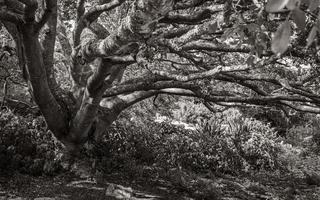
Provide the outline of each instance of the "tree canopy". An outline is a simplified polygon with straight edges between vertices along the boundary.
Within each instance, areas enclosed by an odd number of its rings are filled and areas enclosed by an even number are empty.
[[[318,35],[319,31],[319,0],[254,0],[250,1],[190,0],[106,0],[92,1],[78,0],[77,4],[72,1],[42,0],[1,0],[0,20],[2,25],[15,43],[7,46],[7,52],[16,56],[20,72],[26,82],[32,97],[45,119],[48,127],[56,137],[72,150],[77,148],[91,138],[97,139],[117,118],[121,112],[139,101],[160,95],[184,96],[198,98],[210,110],[214,112],[231,107],[249,107],[253,106],[276,107],[289,116],[291,111],[320,113],[319,77]],[[4,78],[10,81],[16,80],[9,75]]]

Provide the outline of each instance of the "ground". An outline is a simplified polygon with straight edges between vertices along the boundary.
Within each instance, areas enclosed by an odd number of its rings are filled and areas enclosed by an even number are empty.
[[[203,199],[242,200],[283,200],[316,200],[320,199],[320,187],[308,184],[305,179],[294,174],[286,174],[275,172],[261,172],[254,175],[243,175],[235,177],[230,176],[210,177],[193,177],[186,175],[184,178],[179,175],[180,183],[174,178],[163,179],[159,177],[153,178],[137,178],[136,180],[128,178],[127,174],[119,172],[106,175],[101,175],[97,178],[91,177],[81,178],[73,173],[66,173],[53,176],[47,176],[35,177],[16,173],[2,174],[0,177],[0,200],[25,200],[29,199],[44,200],[57,200],[74,199],[81,200],[120,199],[141,200],[170,199],[174,200],[183,199],[187,200],[196,199]]]
[[[124,179],[121,175],[117,174],[107,175],[102,178],[99,178],[99,181],[93,178],[82,179],[69,173],[60,175],[53,177],[44,176],[40,177],[33,177],[28,175],[18,174],[17,173],[13,175],[3,175],[0,179],[0,199],[21,199],[47,198],[60,199],[58,200],[71,199],[83,200],[118,199],[116,198],[125,199],[179,199],[180,195],[171,193],[160,185],[154,185],[143,182],[129,181]]]

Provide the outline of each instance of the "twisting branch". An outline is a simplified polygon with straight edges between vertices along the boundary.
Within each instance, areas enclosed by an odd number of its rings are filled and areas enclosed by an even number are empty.
[[[20,2],[24,4],[29,7],[31,7],[35,6],[36,3],[37,5],[37,1],[35,0],[17,0]]]
[[[90,9],[89,9],[87,13],[85,13],[84,17],[87,24],[89,24],[96,20],[102,13],[113,9],[116,7],[117,7],[124,3],[127,0],[112,0],[112,1],[107,3],[95,6]]]
[[[22,24],[24,21],[24,19],[20,16],[17,14],[13,13],[9,11],[0,11],[0,20],[1,20],[13,23],[19,25],[17,24]]]
[[[40,30],[45,24],[49,19],[54,9],[55,11],[57,4],[57,0],[47,0],[45,1],[46,3],[46,7],[43,14],[40,19],[35,26],[35,30],[36,32],[40,31]]]
[[[237,71],[244,70],[248,70],[251,68],[246,65],[237,65],[235,66],[230,66],[226,67],[222,66],[218,66],[215,68],[214,69],[202,72],[195,73],[187,75],[183,75],[172,72],[156,70],[153,70],[153,73],[157,75],[161,76],[175,80],[185,82],[194,80],[198,79],[202,79],[215,76],[216,75],[219,73],[224,72]]]
[[[77,10],[76,17],[77,15],[77,20],[78,22],[83,15],[84,15],[85,11],[84,5],[86,0],[78,0],[77,5]]]
[[[318,107],[305,105],[294,105],[293,103],[289,102],[284,102],[282,103],[293,109],[297,111],[310,113],[319,114],[320,114],[320,109]]]
[[[223,73],[222,79],[224,78],[231,77],[231,80],[238,80],[242,82],[247,81],[255,81],[268,82],[282,87],[288,91],[289,92],[303,96],[311,99],[315,101],[320,103],[320,96],[317,94],[303,90],[302,90],[296,87],[302,83],[298,83],[290,82],[284,79],[279,78],[266,77],[262,75],[257,75],[253,76],[247,75],[239,75],[228,73]]]
[[[5,4],[9,10],[13,12],[22,16],[23,15],[25,11],[24,4],[20,2],[17,0],[8,0],[4,2],[6,3]]]
[[[76,25],[74,32],[74,47],[72,55],[73,65],[71,69],[71,72],[75,85],[83,87],[87,84],[87,78],[92,74],[91,70],[84,70],[83,62],[78,62],[84,60],[77,54],[80,49],[80,42],[85,43],[80,37],[83,31],[84,37],[86,41],[91,40],[101,40],[105,38],[110,35],[109,31],[95,20],[92,18],[93,21],[89,21],[86,16],[87,16],[85,12],[80,18]],[[136,60],[131,56],[119,56],[110,58],[111,61],[116,63],[121,62],[121,63],[126,62],[127,64],[131,63]],[[116,1],[101,1],[102,3],[107,2],[103,5],[110,5],[109,9],[111,9],[122,4],[112,4]],[[99,17],[100,14],[95,16],[95,17]]]
[[[26,8],[25,9],[24,16],[24,20],[27,22],[33,22],[35,19],[35,14],[38,7],[38,5],[37,0],[18,0],[22,3],[25,4]]]
[[[175,88],[190,89],[194,90],[201,89],[195,85],[191,83],[184,83],[176,81],[162,81],[153,83],[149,82],[141,81],[141,82],[133,84],[128,84],[116,86],[108,89],[104,92],[103,98],[105,98],[123,94],[132,93],[138,91],[142,91],[159,90],[169,88]]]
[[[135,104],[136,103],[148,98],[149,98],[157,94],[159,94],[159,91],[138,91],[130,94],[117,96],[122,102],[122,104],[117,105],[123,110]]]
[[[82,51],[84,58],[105,57],[110,56],[117,55],[123,46],[127,45],[133,42],[137,42],[142,41],[149,37],[156,28],[155,24],[156,24],[158,19],[167,14],[172,9],[174,1],[172,0],[158,0],[154,1],[148,0],[136,0],[128,16],[114,33],[111,33],[108,37],[103,40],[89,42],[82,48],[83,52]]]
[[[98,19],[98,18],[103,12],[111,10],[125,2],[125,0],[114,0],[101,5],[98,5],[90,9],[85,14],[84,5],[85,0],[80,0],[78,1],[77,14],[77,24],[75,28],[74,35],[74,46],[77,47],[80,43],[80,37],[85,27],[86,27],[90,28],[91,24]]]
[[[178,2],[174,7],[175,10],[182,9],[186,9],[199,6],[203,4],[208,1],[210,0],[192,0],[190,1],[186,1]]]
[[[203,9],[205,10],[198,11],[195,13],[191,15],[185,14],[170,14],[159,20],[160,23],[168,23],[187,24],[196,24],[206,19],[208,19],[215,13],[208,9]]]
[[[85,0],[78,0],[77,5],[76,25],[73,32],[73,43],[74,48],[78,47],[80,43],[80,37],[82,32],[85,27],[85,23],[83,21],[83,15],[85,11],[84,4]]]
[[[181,50],[187,51],[192,50],[202,50],[219,52],[230,53],[234,52],[245,53],[250,53],[251,51],[251,49],[247,47],[237,47],[239,48],[232,47],[228,47],[210,42],[198,41],[193,41],[188,43],[187,43],[181,47]],[[269,51],[268,55],[272,55]],[[266,53],[265,55],[267,55]]]
[[[205,94],[200,91],[188,91],[180,89],[164,89],[159,91],[159,93],[165,94],[185,96],[200,98],[208,102],[219,103],[239,103],[257,105],[264,105],[262,106],[271,105],[284,105],[296,110],[306,112],[316,113],[320,114],[320,109],[314,106],[294,104],[294,102],[299,102],[301,103],[306,102],[304,103],[310,102],[310,99],[305,98],[296,96],[283,96],[279,95],[275,96],[251,97],[226,97],[216,96]]]
[[[189,26],[183,26],[185,27],[181,27],[171,30],[170,30],[166,32],[164,32],[163,37],[163,38],[168,39],[172,39],[178,37],[179,37],[185,34],[193,28]]]

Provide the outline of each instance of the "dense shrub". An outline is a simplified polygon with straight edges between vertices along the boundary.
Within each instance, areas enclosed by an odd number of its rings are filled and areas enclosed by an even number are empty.
[[[170,120],[159,123],[147,121],[143,124],[135,125],[135,123],[119,123],[110,128],[101,142],[94,152],[100,155],[102,160],[104,157],[123,158],[121,159],[113,159],[113,163],[103,161],[108,168],[123,165],[128,162],[134,160],[139,163],[154,164],[168,169],[173,168],[183,168],[196,171],[215,171],[220,172],[235,173],[246,170],[254,169],[258,170],[263,169],[269,170],[278,167],[278,155],[280,151],[279,142],[275,131],[270,125],[254,119],[243,117],[239,111],[235,110],[231,110],[222,117],[211,116],[210,119],[203,119],[196,125],[198,130],[187,130],[182,127],[170,124]]]
[[[244,117],[238,110],[231,109],[225,113],[218,122],[216,116],[208,120],[204,124],[200,126],[200,129],[205,138],[205,141],[211,141],[207,145],[212,148],[219,150],[216,154],[220,156],[218,160],[219,162],[218,168],[223,169],[227,169],[233,171],[255,169],[267,169],[265,170],[273,169],[278,167],[278,156],[280,152],[280,141],[274,129],[270,125],[257,120],[256,119]]]
[[[290,144],[296,146],[307,147],[311,145],[312,142],[313,144],[312,137],[314,133],[314,127],[309,124],[306,125],[300,125],[294,126],[287,130],[285,141]]]
[[[170,120],[159,123],[150,120],[139,123],[121,120],[110,128],[104,136],[101,141],[87,146],[91,156],[99,159],[101,168],[111,170],[131,165],[142,164],[159,166],[166,169],[181,168],[199,172],[211,171],[227,173],[234,173],[254,169],[276,169],[279,165],[278,157],[281,147],[275,131],[270,125],[254,119],[243,116],[238,110],[230,110],[220,115],[212,115],[206,118],[201,118],[196,125],[197,130],[187,130],[182,127],[171,124]],[[35,174],[52,173],[60,169],[61,155],[61,146],[50,133],[46,131],[46,126],[42,117],[29,116],[25,117],[19,116],[8,110],[3,110],[0,114],[0,156],[2,161],[0,165],[0,169],[14,169]]]
[[[310,120],[312,122],[310,123],[312,128],[312,142],[314,142],[315,146],[314,150],[318,153],[320,152],[320,130],[319,132],[320,128],[320,116],[318,115],[314,117]]]
[[[292,126],[292,127],[287,129],[286,136],[283,143],[287,143],[292,145],[296,148],[298,148],[303,149],[304,153],[304,154],[309,153],[313,154],[314,153],[319,153],[320,151],[320,117],[317,115],[307,115],[304,120],[305,120],[305,123]]]
[[[50,132],[47,132],[45,123],[42,117],[36,117],[31,115],[24,117],[17,115],[7,108],[0,111],[0,170],[15,170],[36,175],[39,175],[43,173],[51,174],[58,170],[60,166],[59,164],[59,160],[62,155],[59,151],[61,147],[59,142],[57,142]]]
[[[240,118],[242,117],[234,119],[234,120],[230,130],[226,132],[226,137],[231,137],[233,142],[234,147],[240,155],[249,164],[251,168],[260,169],[272,169],[276,168],[278,164],[277,159],[280,152],[280,140],[277,136],[276,131],[270,127],[270,124],[266,124],[260,121],[256,120],[252,118]]]

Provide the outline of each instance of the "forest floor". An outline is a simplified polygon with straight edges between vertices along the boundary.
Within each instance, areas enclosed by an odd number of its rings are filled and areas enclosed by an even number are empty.
[[[246,175],[234,177],[229,176],[219,177],[197,177],[180,173],[178,172],[172,177],[167,177],[163,179],[158,176],[151,178],[128,178],[127,173],[116,172],[106,175],[99,175],[99,178],[80,178],[73,173],[67,173],[54,176],[45,176],[37,177],[15,173],[0,175],[0,200],[27,200],[31,199],[40,200],[64,200],[68,199],[83,200],[117,199],[136,200],[152,200],[161,199],[176,200],[183,199],[187,200],[196,199],[204,199],[213,200],[217,199],[226,200],[300,200],[320,200],[320,187],[308,185],[304,179],[296,175],[291,174],[275,173],[271,174],[266,172],[253,175]]]

